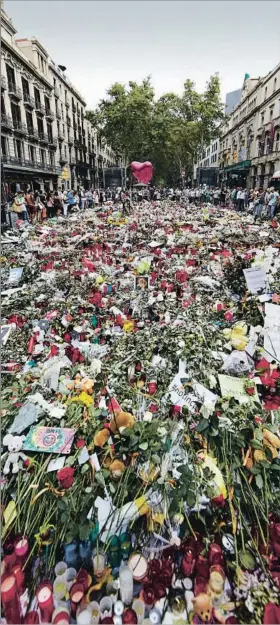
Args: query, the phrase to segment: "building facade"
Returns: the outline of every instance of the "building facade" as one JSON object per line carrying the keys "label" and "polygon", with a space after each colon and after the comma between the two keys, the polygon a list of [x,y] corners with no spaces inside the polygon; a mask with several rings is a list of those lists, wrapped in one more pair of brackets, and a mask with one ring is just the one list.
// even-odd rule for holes
{"label": "building facade", "polygon": [[242,91],[242,89],[237,89],[237,90],[230,92],[226,94],[225,105],[225,114],[230,115],[235,107],[240,102]]}
{"label": "building facade", "polygon": [[219,167],[218,168],[219,158],[219,139],[215,139],[205,148],[199,156],[194,166],[194,179],[197,185],[207,184],[207,186],[217,186]]}
{"label": "building facade", "polygon": [[77,189],[79,187],[103,187],[103,171],[105,167],[116,166],[118,159],[110,147],[105,145],[85,117],[87,103],[66,76],[63,66],[58,66],[50,58],[48,53],[37,39],[16,39],[16,29],[2,8],[1,13],[2,47],[1,52],[1,148],[5,179],[13,192],[19,186],[45,190],[61,187]]}
{"label": "building facade", "polygon": [[274,172],[280,169],[280,62],[268,75],[262,78],[252,79],[246,75],[243,85],[240,103],[233,110],[222,131],[219,160],[220,172],[220,180],[223,184],[231,186],[256,187],[265,188],[269,185]]}

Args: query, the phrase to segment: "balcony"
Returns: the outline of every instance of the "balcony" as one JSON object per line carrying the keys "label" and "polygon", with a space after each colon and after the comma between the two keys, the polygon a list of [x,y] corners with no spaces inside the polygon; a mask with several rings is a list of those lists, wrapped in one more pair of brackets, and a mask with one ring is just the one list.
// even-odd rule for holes
{"label": "balcony", "polygon": [[31,160],[20,157],[15,157],[4,155],[2,157],[2,162],[5,164],[16,167],[22,167],[26,169],[37,170],[55,174],[59,175],[61,172],[61,167],[54,165],[43,163],[37,159]]}
{"label": "balcony", "polygon": [[15,133],[27,135],[27,125],[22,122],[19,120],[13,120],[13,129]]}
{"label": "balcony", "polygon": [[44,144],[48,144],[49,142],[48,135],[42,132],[39,132],[39,139],[40,143]]}
{"label": "balcony", "polygon": [[68,97],[66,95],[65,100],[65,105],[68,109],[70,106],[70,102]]}
{"label": "balcony", "polygon": [[89,162],[81,161],[80,160],[77,162],[77,166],[82,169],[88,169],[90,167],[90,163]]}
{"label": "balcony", "polygon": [[48,140],[49,148],[52,149],[56,149],[57,145],[58,142],[56,136],[55,138],[50,136],[48,136]]}
{"label": "balcony", "polygon": [[61,110],[57,108],[56,109],[56,117],[59,119],[61,119]]}
{"label": "balcony", "polygon": [[46,116],[49,120],[53,121],[55,118],[54,112],[49,108],[46,108]]}
{"label": "balcony", "polygon": [[68,126],[71,126],[71,118],[68,116],[66,116],[66,122]]}
{"label": "balcony", "polygon": [[64,134],[62,130],[58,130],[58,140],[61,141],[65,140],[65,138]]}
{"label": "balcony", "polygon": [[72,135],[68,135],[68,144],[71,146],[75,145],[74,144],[74,137]]}
{"label": "balcony", "polygon": [[39,139],[39,135],[37,130],[34,130],[34,128],[30,126],[27,126],[27,132],[29,141],[30,140],[34,140],[38,141]]}
{"label": "balcony", "polygon": [[12,129],[13,125],[12,118],[9,116],[3,113],[1,115],[1,127],[8,128],[8,129]]}
{"label": "balcony", "polygon": [[41,104],[41,102],[35,100],[35,108],[36,112],[42,115],[46,114],[45,113],[45,108],[43,104]]}
{"label": "balcony", "polygon": [[60,97],[59,89],[55,86],[54,87],[54,96],[58,98]]}
{"label": "balcony", "polygon": [[3,90],[7,89],[7,82],[5,77],[3,76],[1,76],[1,87]]}
{"label": "balcony", "polygon": [[8,82],[8,92],[10,96],[20,100],[22,99],[22,93],[21,89],[17,87],[15,83],[11,82]]}
{"label": "balcony", "polygon": [[34,108],[35,106],[35,99],[32,97],[31,97],[29,93],[23,91],[23,101],[25,106],[27,107]]}
{"label": "balcony", "polygon": [[59,162],[61,166],[66,165],[64,164],[68,163],[68,159],[67,155],[62,155],[64,154],[60,153],[59,158]]}

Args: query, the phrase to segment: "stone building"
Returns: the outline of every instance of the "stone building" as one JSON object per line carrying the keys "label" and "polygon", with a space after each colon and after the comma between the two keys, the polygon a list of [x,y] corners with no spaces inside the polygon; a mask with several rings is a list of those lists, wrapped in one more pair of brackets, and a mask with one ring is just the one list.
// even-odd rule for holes
{"label": "stone building", "polygon": [[263,78],[251,79],[247,74],[244,80],[240,102],[233,110],[223,129],[220,144],[219,164],[220,168],[220,180],[224,185],[235,186],[260,187],[265,188],[269,185],[274,172],[280,169],[280,63]]}
{"label": "stone building", "polygon": [[16,39],[16,29],[2,7],[1,14],[2,40],[1,61],[1,148],[5,179],[13,191],[19,186],[48,190],[59,187],[74,188],[81,186],[85,188],[103,186],[103,169],[117,164],[117,157],[109,146],[104,145],[85,117],[86,103],[83,97],[67,78],[64,67],[56,64],[49,56],[47,51],[36,38]]}

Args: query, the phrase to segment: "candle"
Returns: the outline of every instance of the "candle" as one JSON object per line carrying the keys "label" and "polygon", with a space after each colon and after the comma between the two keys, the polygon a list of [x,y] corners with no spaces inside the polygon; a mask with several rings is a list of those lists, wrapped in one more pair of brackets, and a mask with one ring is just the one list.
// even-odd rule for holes
{"label": "candle", "polygon": [[92,617],[90,611],[86,609],[84,609],[78,614],[77,615],[77,625],[91,625],[92,621]]}
{"label": "candle", "polygon": [[100,613],[100,608],[99,604],[95,601],[91,601],[88,607],[89,611],[90,609],[91,618],[91,622],[93,625],[97,625],[99,623]]}
{"label": "candle", "polygon": [[133,596],[133,577],[131,569],[127,566],[125,566],[125,567],[121,569],[119,574],[120,588],[120,595],[121,599],[125,605],[127,605],[131,604]]}
{"label": "candle", "polygon": [[26,559],[28,554],[29,548],[28,540],[24,537],[22,537],[15,545],[15,553],[18,561],[23,564],[24,563]]}
{"label": "candle", "polygon": [[23,594],[25,589],[25,579],[24,574],[20,565],[19,564],[15,566],[14,566],[12,570],[12,574],[14,575],[16,579],[16,583],[19,596]]}
{"label": "candle", "polygon": [[67,586],[65,581],[62,576],[55,578],[53,589],[55,598],[59,600],[63,599],[66,595],[67,591]]}
{"label": "candle", "polygon": [[143,555],[139,553],[133,553],[130,557],[128,563],[129,568],[132,570],[133,577],[135,581],[142,581],[145,577],[146,576],[148,567],[147,562]]}
{"label": "candle", "polygon": [[6,621],[8,625],[12,625],[17,624],[21,622],[21,616],[20,603],[17,588],[16,579],[14,575],[10,575],[4,579],[1,584],[1,598],[4,610],[4,614]]}
{"label": "candle", "polygon": [[70,614],[68,609],[67,608],[67,604],[63,606],[61,606],[61,605],[56,608],[53,613],[52,619],[52,623],[55,625],[59,625],[66,624],[70,622]]}
{"label": "candle", "polygon": [[60,577],[64,577],[62,578],[66,579],[66,576],[65,576],[67,569],[67,563],[66,563],[63,561],[59,562],[58,562],[54,570],[55,573],[57,578]]}
{"label": "candle", "polygon": [[39,615],[37,611],[33,610],[30,610],[26,615],[24,619],[24,624],[27,625],[38,625],[39,623]]}
{"label": "candle", "polygon": [[93,564],[94,576],[98,578],[102,576],[105,566],[105,555],[101,552],[96,552],[96,553],[93,558]]}
{"label": "candle", "polygon": [[84,595],[84,588],[82,584],[77,582],[72,585],[70,592],[71,608],[71,613],[74,618],[75,618],[78,605],[81,601]]}
{"label": "candle", "polygon": [[145,605],[143,601],[139,599],[137,599],[133,601],[132,608],[135,612],[137,614],[138,624],[140,625],[144,619],[145,615]]}
{"label": "candle", "polygon": [[113,606],[111,598],[107,596],[106,596],[102,598],[100,602],[100,614],[102,619],[105,617],[112,616],[112,608]]}
{"label": "candle", "polygon": [[41,622],[46,623],[50,623],[54,609],[53,597],[52,590],[52,585],[48,582],[42,582],[39,586],[36,593],[38,603],[40,610]]}

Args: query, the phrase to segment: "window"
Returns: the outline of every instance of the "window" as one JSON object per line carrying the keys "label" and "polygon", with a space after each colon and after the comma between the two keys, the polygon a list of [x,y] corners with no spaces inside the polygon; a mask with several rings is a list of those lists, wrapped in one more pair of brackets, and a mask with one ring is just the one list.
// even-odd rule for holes
{"label": "window", "polygon": [[51,166],[55,166],[55,156],[53,152],[50,152],[49,156],[50,162],[50,164]]}
{"label": "window", "polygon": [[26,119],[28,130],[29,131],[33,131],[33,120],[32,113],[30,111],[26,111]]}
{"label": "window", "polygon": [[275,77],[274,80],[273,88],[273,92],[275,92],[277,87],[277,77]]}
{"label": "window", "polygon": [[280,132],[277,132],[275,136],[274,149],[274,151],[278,152],[280,149]]}
{"label": "window", "polygon": [[265,100],[267,97],[267,87],[265,87],[264,98]]}
{"label": "window", "polygon": [[47,112],[50,111],[50,101],[48,97],[46,95],[45,98],[45,108]]}
{"label": "window", "polygon": [[40,150],[40,161],[42,165],[45,165],[46,163],[46,154],[45,150],[41,149]]}
{"label": "window", "polygon": [[35,87],[34,88],[34,93],[36,106],[41,104],[40,94],[39,90]]}
{"label": "window", "polygon": [[22,86],[23,92],[25,95],[29,95],[29,84],[27,80],[23,77],[22,78]]}
{"label": "window", "polygon": [[261,115],[261,126],[265,125],[264,124],[265,112],[262,112]]}
{"label": "window", "polygon": [[64,146],[64,151],[66,157],[67,155],[67,148],[65,144]]}
{"label": "window", "polygon": [[16,126],[18,122],[21,122],[21,114],[20,107],[16,104],[13,102],[11,102],[11,109],[13,121]]}
{"label": "window", "polygon": [[274,119],[273,118],[274,108],[274,104],[270,109],[270,120]]}
{"label": "window", "polygon": [[35,161],[35,150],[34,146],[29,145],[28,147],[29,151],[29,159],[33,164]]}
{"label": "window", "polygon": [[44,129],[43,122],[41,118],[37,116],[37,124],[39,135],[43,135],[44,133]]}
{"label": "window", "polygon": [[52,143],[53,140],[52,125],[49,121],[47,124],[47,131],[49,143]]}
{"label": "window", "polygon": [[8,155],[8,146],[7,137],[6,137],[2,135],[1,138],[1,149],[2,157],[7,157]]}
{"label": "window", "polygon": [[1,114],[4,115],[6,114],[5,105],[3,94],[1,92]]}
{"label": "window", "polygon": [[11,66],[7,64],[6,66],[7,76],[8,84],[11,85],[15,85],[16,83],[15,78],[15,74],[14,70]]}
{"label": "window", "polygon": [[20,159],[20,160],[24,158],[24,154],[23,143],[21,140],[16,139],[15,141],[14,139],[14,149],[16,158]]}

